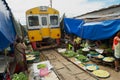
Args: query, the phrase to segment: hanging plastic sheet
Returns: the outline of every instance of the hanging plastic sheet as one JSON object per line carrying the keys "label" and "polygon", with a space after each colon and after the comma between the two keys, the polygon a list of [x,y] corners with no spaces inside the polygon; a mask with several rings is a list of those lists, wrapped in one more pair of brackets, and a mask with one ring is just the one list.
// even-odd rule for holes
{"label": "hanging plastic sheet", "polygon": [[100,40],[107,39],[115,35],[120,29],[120,19],[108,20],[103,21],[99,22],[94,22],[84,23],[84,20],[75,19],[65,18],[64,21],[64,28],[67,33],[74,34],[84,39],[93,40]]}
{"label": "hanging plastic sheet", "polygon": [[11,43],[12,44],[14,42],[16,34],[13,23],[12,19],[11,15],[12,17],[11,12],[5,0],[0,0],[0,51],[1,51],[8,47],[8,45],[9,47]]}
{"label": "hanging plastic sheet", "polygon": [[64,28],[65,32],[71,34],[75,34],[79,36],[81,34],[82,28],[81,26],[83,25],[84,21],[79,19],[65,18],[64,19]]}
{"label": "hanging plastic sheet", "polygon": [[99,22],[97,22],[85,23],[83,26],[83,33],[82,38],[93,40],[100,40],[107,39],[115,35],[120,29],[120,19],[117,19],[113,20],[107,20]]}

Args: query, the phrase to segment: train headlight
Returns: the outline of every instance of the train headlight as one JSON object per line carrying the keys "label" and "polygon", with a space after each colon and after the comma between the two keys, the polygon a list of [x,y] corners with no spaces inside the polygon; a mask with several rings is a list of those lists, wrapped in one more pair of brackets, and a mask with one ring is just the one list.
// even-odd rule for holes
{"label": "train headlight", "polygon": [[34,39],[34,37],[31,37],[31,39]]}
{"label": "train headlight", "polygon": [[47,11],[48,9],[48,7],[46,6],[40,6],[40,11]]}
{"label": "train headlight", "polygon": [[57,34],[58,37],[61,35]]}

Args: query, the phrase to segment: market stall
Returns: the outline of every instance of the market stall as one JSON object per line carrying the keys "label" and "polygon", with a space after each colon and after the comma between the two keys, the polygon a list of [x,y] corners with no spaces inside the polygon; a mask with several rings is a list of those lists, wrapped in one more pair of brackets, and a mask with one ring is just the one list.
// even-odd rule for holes
{"label": "market stall", "polygon": [[[97,51],[95,48],[94,52],[92,48],[92,52],[89,48],[89,50],[84,48],[82,49],[77,50],[77,52],[74,52],[74,51],[62,48],[60,48],[59,47],[58,52],[67,59],[72,62],[79,67],[84,70],[91,75],[98,78],[98,79],[105,78],[109,78],[111,76],[109,72],[109,71],[106,70],[100,67],[100,65],[107,66],[111,68],[111,70],[114,66],[113,62],[114,62],[115,59],[111,56],[104,56],[101,54],[105,51],[101,49],[97,49]],[[88,53],[85,53],[86,52]]]}
{"label": "market stall", "polygon": [[[13,22],[14,22],[13,19],[13,15],[10,8],[9,7],[6,1],[4,0],[0,0],[0,9],[1,7],[0,12],[0,80],[10,80],[11,76],[10,67],[11,69],[10,63],[13,61],[13,57],[8,56],[8,55],[13,54],[12,50],[12,46],[15,40],[16,34]],[[10,54],[9,53],[10,50]]]}
{"label": "market stall", "polygon": [[74,34],[78,36],[83,39],[92,40],[102,40],[110,38],[116,34],[120,29],[120,19],[106,20],[98,22],[87,22],[87,24],[84,20],[80,19],[66,18],[64,18],[64,29],[66,33],[70,34]]}
{"label": "market stall", "polygon": [[59,80],[57,76],[54,71],[53,67],[48,60],[46,61],[39,62],[37,63],[33,63],[30,68],[29,80],[34,80],[32,79],[37,80]]}

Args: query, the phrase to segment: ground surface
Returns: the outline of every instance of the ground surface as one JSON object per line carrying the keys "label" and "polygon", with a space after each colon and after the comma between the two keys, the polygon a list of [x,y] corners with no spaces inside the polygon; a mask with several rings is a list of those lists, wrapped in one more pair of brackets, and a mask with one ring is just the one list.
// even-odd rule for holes
{"label": "ground surface", "polygon": [[[115,72],[114,67],[113,67],[111,63],[111,65],[105,64],[99,64],[99,63],[97,64],[101,70],[102,69],[108,71],[110,73],[110,77],[106,78],[100,78],[96,77],[93,75],[90,74],[92,73],[86,70],[85,71],[79,67],[82,65],[79,66],[78,64],[77,66],[74,64],[73,63],[74,59],[70,58],[67,58],[67,59],[64,57],[60,55],[61,54],[56,51],[52,49],[50,50],[48,50],[40,51],[40,58],[42,61],[49,60],[52,65],[53,67],[54,65],[54,68],[55,72],[58,77],[59,80],[119,80],[120,78],[120,72]],[[97,63],[95,62],[90,61],[87,63],[92,63],[96,64]]]}

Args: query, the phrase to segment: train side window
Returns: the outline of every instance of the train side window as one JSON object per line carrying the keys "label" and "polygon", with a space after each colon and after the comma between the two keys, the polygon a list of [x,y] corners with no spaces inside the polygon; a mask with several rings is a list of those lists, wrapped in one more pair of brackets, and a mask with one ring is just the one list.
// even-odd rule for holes
{"label": "train side window", "polygon": [[43,26],[47,25],[47,17],[41,17],[42,24]]}
{"label": "train side window", "polygon": [[39,26],[39,23],[38,16],[29,16],[28,18],[29,26]]}
{"label": "train side window", "polygon": [[50,21],[51,25],[58,25],[58,16],[50,16]]}

